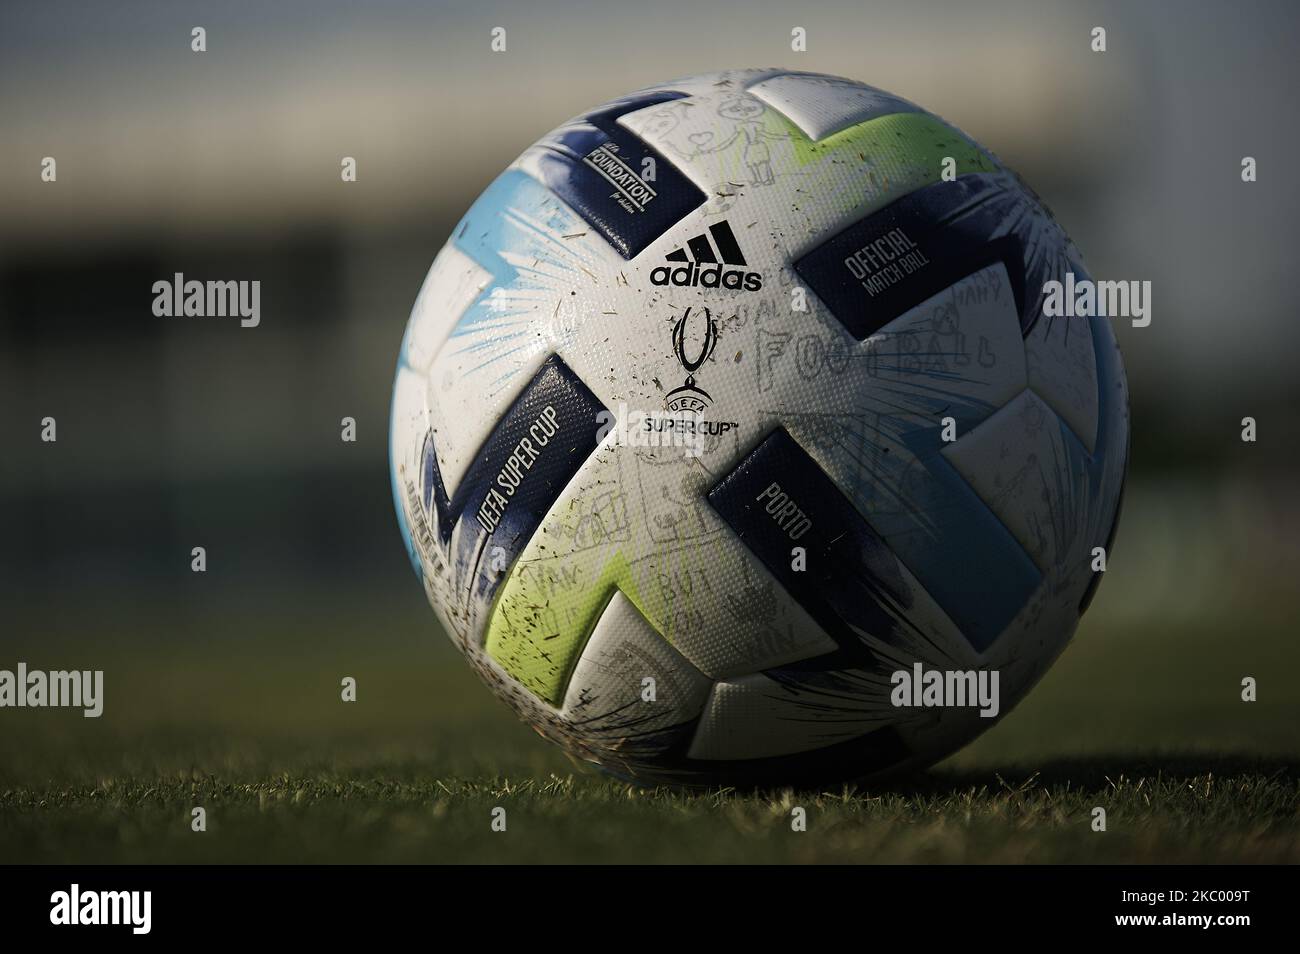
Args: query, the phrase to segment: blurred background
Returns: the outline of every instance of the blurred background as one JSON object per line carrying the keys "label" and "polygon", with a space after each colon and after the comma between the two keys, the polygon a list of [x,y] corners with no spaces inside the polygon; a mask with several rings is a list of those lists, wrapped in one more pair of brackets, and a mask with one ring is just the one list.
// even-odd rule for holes
{"label": "blurred background", "polygon": [[[1153,322],[1145,329],[1116,324],[1132,392],[1132,474],[1109,573],[1074,645],[1024,706],[961,757],[983,763],[1128,749],[1297,752],[1296,568],[1300,542],[1295,225],[1300,208],[1295,57],[1300,11],[1292,2],[980,3],[724,2],[717,0],[478,2],[10,2],[0,9],[0,668],[106,668],[106,716],[95,722],[59,713],[0,714],[0,727],[40,726],[41,738],[0,730],[0,781],[89,775],[121,761],[144,732],[180,760],[205,764],[199,730],[268,745],[347,738],[366,750],[393,739],[426,740],[440,766],[538,772],[564,763],[490,698],[444,640],[409,569],[392,512],[385,443],[391,380],[407,314],[429,264],[472,199],[530,142],[582,109],[655,81],[732,66],[779,66],[844,75],[899,93],[955,123],[1019,171],[1058,215],[1098,278],[1152,281]],[[260,279],[262,324],[153,317],[151,284],[179,272],[200,279]],[[359,706],[337,703],[341,675],[359,677]],[[1262,679],[1256,707],[1237,701],[1242,675]],[[1259,420],[1259,443],[1241,443],[1242,417]],[[190,572],[190,549],[207,547],[208,573]],[[1241,182],[1241,157],[1257,157],[1259,182]],[[808,53],[790,52],[791,27],[807,29]],[[489,52],[489,31],[506,27],[508,52]],[[38,440],[43,417],[57,418],[57,444]],[[357,443],[339,441],[341,417],[358,421]],[[342,157],[356,157],[358,182],[340,182]],[[207,53],[190,52],[192,27],[207,29]],[[1090,51],[1092,27],[1107,28],[1107,52]],[[40,181],[44,156],[57,159],[57,184]]]}

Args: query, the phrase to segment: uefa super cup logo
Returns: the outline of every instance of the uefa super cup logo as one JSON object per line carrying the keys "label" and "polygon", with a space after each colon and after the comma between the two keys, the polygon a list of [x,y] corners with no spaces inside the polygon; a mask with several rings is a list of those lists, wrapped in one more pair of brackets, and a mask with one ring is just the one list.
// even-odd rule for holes
{"label": "uefa super cup logo", "polygon": [[694,357],[688,355],[687,331],[692,312],[689,306],[674,326],[672,334],[673,350],[686,375],[683,385],[670,391],[666,397],[665,406],[669,411],[700,413],[710,406],[712,399],[708,393],[697,385],[694,375],[716,349],[718,334],[717,324],[707,308],[702,308],[705,328],[703,341]]}

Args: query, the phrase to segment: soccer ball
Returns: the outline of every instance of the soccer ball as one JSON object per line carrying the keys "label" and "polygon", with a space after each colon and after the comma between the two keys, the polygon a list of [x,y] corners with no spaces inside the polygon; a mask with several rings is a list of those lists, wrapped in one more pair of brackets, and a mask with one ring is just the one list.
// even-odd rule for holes
{"label": "soccer ball", "polygon": [[639,91],[574,118],[524,152],[471,207],[433,263],[413,307],[398,363],[391,417],[391,472],[397,515],[412,561],[438,618],[482,679],[542,734],[617,776],[646,783],[753,785],[826,783],[921,767],[965,744],[1018,701],[1066,645],[1091,597],[1115,528],[1128,451],[1127,387],[1112,331],[1105,318],[1044,318],[1043,284],[1087,275],[1075,247],[1033,193],[989,152],[929,112],[891,94],[845,79],[775,69],[703,75]]}

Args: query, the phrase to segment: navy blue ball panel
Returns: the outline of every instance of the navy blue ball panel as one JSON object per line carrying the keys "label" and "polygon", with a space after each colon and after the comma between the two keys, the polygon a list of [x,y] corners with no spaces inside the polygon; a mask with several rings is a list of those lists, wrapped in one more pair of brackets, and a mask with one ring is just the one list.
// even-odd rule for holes
{"label": "navy blue ball panel", "polygon": [[[821,468],[784,429],[775,430],[708,494],[709,503],[780,583],[839,646],[833,660],[818,659],[837,668],[876,668],[875,658],[855,632],[856,628],[887,642],[908,625],[904,616],[910,602],[898,559]],[[803,547],[807,566],[801,570],[793,569],[792,548]]]}
{"label": "navy blue ball panel", "polygon": [[447,499],[431,434],[423,453],[422,494],[426,509],[436,510],[439,535],[447,545],[456,526],[462,528],[455,556],[463,571],[473,565],[477,572],[475,590],[480,595],[493,592],[567,484],[597,446],[598,415],[605,409],[599,400],[557,356],[550,357],[519,396],[480,449],[451,499]]}
{"label": "navy blue ball panel", "polygon": [[[854,633],[861,630],[889,644],[905,630],[912,597],[900,567],[905,567],[953,621],[975,649],[985,651],[1027,602],[1042,577],[1017,542],[936,450],[928,454],[916,510],[864,516],[813,459],[781,428],[772,433],[708,494],[709,503],[839,647],[833,658],[812,660],[813,668],[871,668],[873,656]],[[800,572],[792,568],[792,547],[805,548],[807,568]]]}
{"label": "navy blue ball panel", "polygon": [[[703,204],[707,196],[668,160],[616,121],[623,114],[686,97],[684,93],[667,91],[630,96],[564,125],[538,144],[542,149],[536,156],[537,176],[593,227],[626,259],[634,257],[692,210]],[[653,182],[643,178],[646,159],[652,159],[655,172]]]}
{"label": "navy blue ball panel", "polygon": [[1027,213],[1027,196],[1016,190],[1008,190],[998,178],[977,173],[923,187],[850,226],[794,263],[797,273],[855,338],[862,341],[899,316],[976,271],[998,262],[1005,263],[1024,334],[1028,331],[1040,309],[1042,285],[1054,275],[1053,263],[1040,253],[1027,257],[1026,251],[1042,221]]}

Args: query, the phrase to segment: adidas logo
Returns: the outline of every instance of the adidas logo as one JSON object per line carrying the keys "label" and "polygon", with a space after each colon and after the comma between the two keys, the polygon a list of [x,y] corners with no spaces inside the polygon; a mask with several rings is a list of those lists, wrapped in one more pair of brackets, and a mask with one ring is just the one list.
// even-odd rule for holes
{"label": "adidas logo", "polygon": [[[762,288],[762,278],[759,272],[742,270],[747,263],[729,223],[725,220],[709,226],[708,234],[700,234],[688,240],[686,248],[679,248],[665,255],[667,261],[681,264],[675,267],[670,265],[658,266],[651,271],[651,283],[658,286],[697,287],[757,291]],[[729,268],[725,266],[740,266],[743,268]]]}

